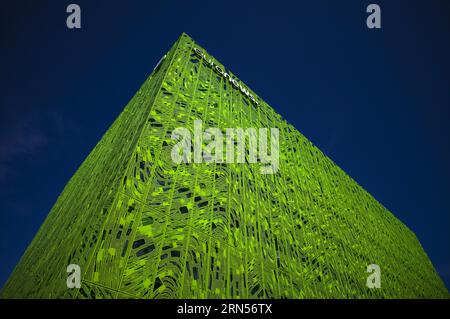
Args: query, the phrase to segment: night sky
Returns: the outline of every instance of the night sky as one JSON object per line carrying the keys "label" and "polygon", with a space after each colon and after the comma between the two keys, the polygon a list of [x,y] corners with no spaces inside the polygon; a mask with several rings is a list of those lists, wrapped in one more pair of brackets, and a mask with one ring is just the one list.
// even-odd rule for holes
{"label": "night sky", "polygon": [[[66,183],[151,72],[154,66],[184,31],[233,72],[414,232],[446,284],[450,288],[450,165],[450,60],[450,1],[316,1],[220,1],[20,1],[1,5],[0,78],[0,287],[2,286],[41,225]],[[366,27],[366,6],[372,2],[381,5],[382,29],[372,31]],[[66,8],[71,2],[81,5],[82,29],[67,29],[66,24]]]}

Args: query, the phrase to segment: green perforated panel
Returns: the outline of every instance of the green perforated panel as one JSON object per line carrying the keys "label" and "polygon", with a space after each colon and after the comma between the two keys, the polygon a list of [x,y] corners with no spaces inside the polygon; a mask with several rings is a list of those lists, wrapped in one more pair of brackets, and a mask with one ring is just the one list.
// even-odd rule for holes
{"label": "green perforated panel", "polygon": [[[184,33],[161,63],[150,76],[68,183],[2,291],[2,297],[83,298],[347,298],[448,297],[448,293],[414,234],[261,99],[256,103],[192,51],[194,47],[202,49]],[[261,164],[220,163],[176,164],[171,160],[171,149],[176,142],[171,139],[172,131],[178,127],[185,127],[192,131],[194,120],[203,120],[204,127],[231,128],[280,128],[280,167],[276,174],[260,174]],[[67,289],[67,264],[79,264],[82,272],[81,289]],[[370,290],[366,285],[368,264],[378,264],[381,268],[382,287]],[[232,75],[225,67],[205,52],[205,56]]]}

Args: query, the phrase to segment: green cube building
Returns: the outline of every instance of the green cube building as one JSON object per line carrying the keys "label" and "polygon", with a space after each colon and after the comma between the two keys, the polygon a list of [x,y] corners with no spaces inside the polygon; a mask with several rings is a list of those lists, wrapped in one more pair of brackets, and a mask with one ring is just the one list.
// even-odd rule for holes
{"label": "green cube building", "polygon": [[[182,34],[69,181],[43,224],[2,290],[1,298],[433,298],[448,297],[448,292],[414,234],[308,140],[220,63],[185,34]],[[271,174],[261,174],[262,162],[250,163],[249,153],[245,151],[245,162],[175,163],[171,156],[176,142],[171,136],[176,128],[183,127],[192,132],[196,120],[202,120],[204,128],[279,128],[279,147],[270,151],[279,153],[279,167]],[[81,272],[81,288],[69,288],[67,267],[70,263],[78,265]],[[373,264],[379,265],[381,287],[369,288],[367,267]]]}

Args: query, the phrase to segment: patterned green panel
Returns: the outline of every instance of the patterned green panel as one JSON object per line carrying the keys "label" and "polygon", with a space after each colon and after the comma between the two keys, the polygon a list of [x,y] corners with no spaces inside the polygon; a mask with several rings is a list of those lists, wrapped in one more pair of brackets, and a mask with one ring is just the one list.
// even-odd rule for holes
{"label": "patterned green panel", "polygon": [[[150,76],[65,187],[46,220],[2,290],[2,297],[76,298],[400,298],[448,297],[448,292],[419,243],[415,235],[252,91],[258,102],[254,102],[194,52],[194,48],[202,49],[184,33],[160,65]],[[280,167],[276,174],[260,174],[261,163],[223,163],[175,164],[170,157],[175,142],[170,137],[175,128],[184,127],[193,132],[194,120],[203,120],[203,128],[280,128]],[[367,268],[371,263],[380,265],[382,272],[382,286],[379,290],[366,288]],[[82,271],[81,289],[67,289],[67,264],[79,264]],[[236,78],[231,72],[205,52],[206,57]]]}

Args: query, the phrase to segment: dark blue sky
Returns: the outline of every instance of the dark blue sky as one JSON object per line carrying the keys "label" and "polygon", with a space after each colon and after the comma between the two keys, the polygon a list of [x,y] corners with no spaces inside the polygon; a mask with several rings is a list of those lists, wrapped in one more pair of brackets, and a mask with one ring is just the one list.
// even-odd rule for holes
{"label": "dark blue sky", "polygon": [[[157,62],[184,30],[263,98],[414,232],[446,284],[450,288],[450,165],[450,125],[450,1],[316,1],[221,1],[20,1],[1,5],[0,73],[0,287],[4,283],[50,210],[66,183],[150,73]],[[382,30],[368,30],[365,24],[365,8],[371,2],[378,3],[382,10]],[[82,30],[66,29],[66,5],[75,2],[82,7]]]}

